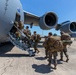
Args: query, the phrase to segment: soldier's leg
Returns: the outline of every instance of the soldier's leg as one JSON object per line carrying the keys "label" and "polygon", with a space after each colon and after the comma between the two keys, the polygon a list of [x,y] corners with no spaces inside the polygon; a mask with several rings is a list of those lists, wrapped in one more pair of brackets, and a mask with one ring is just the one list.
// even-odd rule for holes
{"label": "soldier's leg", "polygon": [[35,54],[36,52],[36,47],[34,46]]}
{"label": "soldier's leg", "polygon": [[48,51],[49,50],[45,49],[45,56],[46,54],[45,58],[48,58]]}
{"label": "soldier's leg", "polygon": [[48,63],[49,61],[48,65],[51,66],[52,57],[52,53],[50,51],[48,54]]}
{"label": "soldier's leg", "polygon": [[45,58],[47,58],[47,49],[45,49]]}
{"label": "soldier's leg", "polygon": [[36,54],[36,46],[35,41],[33,46],[35,51]]}
{"label": "soldier's leg", "polygon": [[41,52],[37,49],[36,50],[37,50],[37,53]]}
{"label": "soldier's leg", "polygon": [[63,61],[63,49],[60,53],[60,60]]}
{"label": "soldier's leg", "polygon": [[54,69],[56,69],[57,63],[57,52],[55,52],[53,53],[54,61]]}
{"label": "soldier's leg", "polygon": [[35,52],[39,53],[40,52],[37,48],[37,43],[34,43],[34,48]]}
{"label": "soldier's leg", "polygon": [[38,42],[36,42],[36,49],[38,54],[40,52],[37,47],[38,46]]}
{"label": "soldier's leg", "polygon": [[68,62],[69,58],[67,52],[67,48],[65,48],[64,51],[64,53],[66,57],[66,62]]}
{"label": "soldier's leg", "polygon": [[30,39],[28,38],[26,38],[27,43],[30,48],[31,46]]}

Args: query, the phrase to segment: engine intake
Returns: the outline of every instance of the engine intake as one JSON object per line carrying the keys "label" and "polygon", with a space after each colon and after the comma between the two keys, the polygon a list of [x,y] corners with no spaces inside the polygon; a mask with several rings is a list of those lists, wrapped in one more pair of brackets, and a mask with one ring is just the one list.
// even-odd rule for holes
{"label": "engine intake", "polygon": [[76,33],[76,22],[66,22],[68,23],[61,24],[60,30],[70,34],[72,33]]}
{"label": "engine intake", "polygon": [[70,29],[72,32],[76,32],[76,22],[72,22],[70,25]]}
{"label": "engine intake", "polygon": [[53,28],[57,25],[58,19],[56,14],[52,12],[49,12],[45,14],[41,17],[40,16],[40,20],[39,24],[41,29],[46,30]]}

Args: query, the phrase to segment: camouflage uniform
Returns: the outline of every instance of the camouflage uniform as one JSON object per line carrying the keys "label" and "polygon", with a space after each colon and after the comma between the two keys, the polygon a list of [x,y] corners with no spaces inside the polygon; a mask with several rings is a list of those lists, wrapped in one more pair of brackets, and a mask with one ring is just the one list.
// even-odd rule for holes
{"label": "camouflage uniform", "polygon": [[38,44],[41,38],[40,39],[40,35],[36,34],[35,34],[31,36],[31,40],[32,39],[34,43],[33,48],[34,46],[35,54],[36,52],[39,53],[40,52],[37,47]]}
{"label": "camouflage uniform", "polygon": [[68,59],[67,49],[67,45],[63,44],[64,48],[63,49],[60,53],[60,55],[61,59],[59,60],[63,61],[63,52],[65,54],[66,58],[66,62],[68,62],[69,58]]}
{"label": "camouflage uniform", "polygon": [[54,65],[54,69],[56,69],[57,63],[57,51],[51,51],[54,49],[50,49],[46,50],[48,51],[48,63],[49,61],[48,65],[50,66],[52,62],[52,58],[53,56]]}
{"label": "camouflage uniform", "polygon": [[45,56],[46,54],[45,58],[48,58],[48,52],[47,45],[46,47],[48,37],[45,37],[45,42],[44,40],[43,45],[45,49]]}
{"label": "camouflage uniform", "polygon": [[45,48],[45,56],[46,54],[45,58],[48,58],[48,51],[50,51]]}
{"label": "camouflage uniform", "polygon": [[[69,58],[67,53],[67,44],[66,43],[63,43],[63,50],[60,52],[60,60],[63,61],[63,53],[65,54],[66,57],[66,62],[68,62]],[[64,36],[67,33],[61,32],[61,41],[63,41],[63,40],[70,40],[70,35],[69,34],[67,34],[68,36]],[[69,36],[69,37],[68,37]]]}
{"label": "camouflage uniform", "polygon": [[20,34],[17,30],[15,33],[16,36],[16,40],[20,40],[21,35]]}
{"label": "camouflage uniform", "polygon": [[19,26],[18,27],[21,31],[24,27],[22,21],[18,22],[18,24]]}
{"label": "camouflage uniform", "polygon": [[46,54],[45,58],[48,58],[48,52],[49,50],[47,48],[47,43],[48,37],[49,39],[52,35],[51,31],[50,33],[49,31],[48,36],[45,36],[45,40],[43,44],[43,45],[45,49],[45,56]]}
{"label": "camouflage uniform", "polygon": [[53,59],[54,63],[54,69],[56,69],[57,63],[57,51],[51,52],[52,51],[48,52],[49,54],[49,60],[48,58],[49,64],[47,65],[51,65],[52,60],[52,56],[54,60]]}
{"label": "camouflage uniform", "polygon": [[39,42],[34,42],[34,47],[33,45],[35,52],[39,53],[40,52],[37,47],[38,43]]}
{"label": "camouflage uniform", "polygon": [[47,65],[51,65],[52,57],[54,58],[54,69],[56,69],[57,63],[57,52],[62,50],[63,48],[62,42],[61,41],[56,39],[52,36],[49,38],[48,39],[46,42],[46,47],[45,45],[47,52],[48,50],[48,54],[49,58],[48,57],[49,64]]}
{"label": "camouflage uniform", "polygon": [[30,40],[31,34],[30,30],[26,29],[25,28],[23,32]]}
{"label": "camouflage uniform", "polygon": [[30,41],[31,33],[29,29],[28,28],[30,27],[26,26],[26,30],[25,28],[23,32],[27,37],[24,37],[22,40],[29,45],[29,48],[31,46]]}

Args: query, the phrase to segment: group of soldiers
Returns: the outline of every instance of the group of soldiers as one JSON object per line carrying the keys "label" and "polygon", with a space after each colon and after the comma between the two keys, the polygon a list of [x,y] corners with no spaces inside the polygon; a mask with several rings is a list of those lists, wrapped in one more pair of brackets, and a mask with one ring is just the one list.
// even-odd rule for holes
{"label": "group of soldiers", "polygon": [[45,37],[45,41],[44,41],[43,45],[45,49],[45,56],[46,54],[45,58],[48,58],[48,63],[49,61],[48,65],[51,66],[52,60],[52,56],[54,59],[53,58],[54,65],[54,69],[58,68],[56,67],[57,65],[57,60],[58,52],[60,52],[60,61],[63,61],[63,52],[65,54],[66,58],[66,62],[68,62],[69,58],[67,52],[67,45],[71,45],[72,42],[71,39],[70,35],[66,33],[62,32],[60,32],[61,36],[60,37],[56,36],[53,36],[51,32],[49,34],[48,32],[48,37]]}
{"label": "group of soldiers", "polygon": [[[31,36],[31,33],[28,26],[25,27],[27,28],[23,31],[25,35],[29,38],[29,41],[28,42],[32,42],[31,45],[33,44],[33,47],[35,51],[33,52],[35,53],[39,53],[40,52],[37,47],[37,46],[41,39],[40,35],[38,34],[37,33],[35,30]],[[29,43],[29,44],[30,44],[31,43]]]}
{"label": "group of soldiers", "polygon": [[[45,37],[45,42],[44,40],[43,46],[45,49],[45,56],[46,54],[45,58],[48,58],[48,63],[49,61],[48,65],[51,66],[52,60],[52,56],[54,59],[54,69],[56,69],[57,65],[57,57],[59,51],[60,53],[60,60],[63,61],[63,52],[65,54],[66,58],[66,62],[68,62],[69,58],[67,52],[67,45],[71,45],[72,42],[71,39],[70,35],[63,32],[60,32],[61,36],[59,37],[52,35],[51,31],[50,33],[49,31],[48,36]],[[28,26],[26,26],[25,30],[24,27],[22,23],[23,22],[18,22],[20,23],[16,22],[14,23],[21,31],[22,29],[22,32],[27,36],[23,38],[22,37],[22,42],[23,40],[26,44],[26,41],[31,48],[31,46],[33,43],[33,47],[35,51],[33,52],[38,53],[40,52],[37,47],[37,46],[41,39],[40,35],[36,33],[36,31],[33,32],[33,34],[32,36]],[[16,38],[19,40],[21,37],[18,30],[17,30],[15,27],[13,31],[13,29],[10,31],[16,34]]]}
{"label": "group of soldiers", "polygon": [[[20,41],[21,39],[25,44],[26,46],[26,42],[30,48],[31,47],[33,43],[33,47],[35,51],[33,52],[35,53],[39,53],[40,52],[37,47],[38,43],[41,39],[40,35],[38,34],[37,33],[35,30],[31,36],[31,31],[29,30],[29,26],[26,26],[26,28],[24,28],[23,24],[20,20],[20,22],[15,22],[13,27],[10,32],[14,34],[15,34],[16,40]],[[25,36],[22,36],[20,32],[21,30],[22,34],[23,32]]]}
{"label": "group of soldiers", "polygon": [[[63,52],[65,54],[66,58],[66,62],[68,62],[69,58],[67,52],[67,45],[71,45],[72,42],[71,39],[70,35],[61,31],[60,34],[62,35],[60,37],[56,36],[53,36],[51,32],[48,33],[48,36],[45,37],[45,42],[44,40],[43,46],[45,49],[45,56],[46,54],[45,58],[48,58],[48,63],[49,61],[48,65],[51,66],[52,60],[52,56],[54,59],[53,58],[54,62],[54,69],[58,68],[57,67],[57,60],[58,52],[60,52],[60,61],[63,61]],[[37,47],[37,46],[41,39],[39,34],[36,33],[36,31],[34,31],[33,35],[31,35],[29,29],[27,25],[25,31],[24,29],[24,34],[25,34],[29,37],[30,37],[30,40],[35,43],[33,45],[35,52],[36,54],[36,52],[39,53],[40,52]],[[31,36],[29,36],[29,35],[30,35]]]}

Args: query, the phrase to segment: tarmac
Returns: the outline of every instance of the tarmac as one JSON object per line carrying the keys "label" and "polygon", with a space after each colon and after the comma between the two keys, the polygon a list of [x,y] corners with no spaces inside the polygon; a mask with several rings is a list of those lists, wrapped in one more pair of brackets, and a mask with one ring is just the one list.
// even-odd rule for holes
{"label": "tarmac", "polygon": [[[15,46],[11,45],[13,44],[8,44],[4,46],[0,47],[0,75],[76,75],[76,41],[73,41],[73,43],[69,48],[68,46],[68,51],[69,59],[70,59],[68,63],[65,62],[66,58],[65,60],[65,55],[64,57],[64,61],[59,61],[60,54],[58,52],[58,57],[57,64],[58,62],[57,69],[55,70],[46,64],[48,64],[48,63],[47,59],[43,58],[45,57],[45,49],[40,45],[39,44],[38,48],[40,51],[41,52],[37,54],[34,56],[29,57],[31,56],[29,56],[27,51],[20,50],[20,49]],[[52,62],[52,66],[53,68],[53,64]]]}

